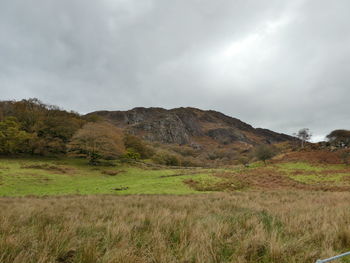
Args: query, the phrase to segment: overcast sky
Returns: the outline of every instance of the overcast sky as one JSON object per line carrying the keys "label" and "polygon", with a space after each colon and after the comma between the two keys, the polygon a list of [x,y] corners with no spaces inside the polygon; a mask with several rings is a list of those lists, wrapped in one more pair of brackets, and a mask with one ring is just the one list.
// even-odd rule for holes
{"label": "overcast sky", "polygon": [[268,0],[72,0],[0,0],[0,100],[38,97],[44,102],[83,113],[99,110],[124,110],[139,106],[172,108],[186,106],[217,110],[253,125],[291,134],[301,128],[308,126],[317,140],[336,128],[350,129],[350,0]]}

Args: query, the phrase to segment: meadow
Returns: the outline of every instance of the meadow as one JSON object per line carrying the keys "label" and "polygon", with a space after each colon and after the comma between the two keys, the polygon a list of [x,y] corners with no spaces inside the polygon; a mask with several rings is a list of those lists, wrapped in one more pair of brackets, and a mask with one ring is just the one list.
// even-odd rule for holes
{"label": "meadow", "polygon": [[[350,171],[348,166],[320,164],[301,162],[277,162],[264,166],[257,162],[247,169],[239,166],[216,169],[191,168],[181,169],[123,164],[112,166],[90,166],[82,159],[10,159],[0,160],[0,263],[35,263],[40,262],[65,263],[170,262],[195,263],[199,262],[276,263],[295,263],[314,262],[319,258],[325,258],[350,250]],[[342,262],[350,262],[345,257]]]}
{"label": "meadow", "polygon": [[16,159],[6,158],[0,160],[0,196],[24,196],[79,195],[110,194],[120,195],[139,194],[174,194],[178,195],[224,191],[243,191],[257,189],[297,189],[312,190],[345,191],[350,190],[350,167],[340,164],[334,165],[326,164],[312,164],[305,162],[293,162],[273,163],[265,167],[261,162],[254,163],[248,168],[237,166],[213,169],[205,168],[182,168],[116,163],[110,166],[91,166],[83,159],[74,159],[24,158]]}
{"label": "meadow", "polygon": [[86,161],[82,159],[25,159],[0,159],[0,196],[22,196],[35,195],[42,196],[46,195],[87,194],[188,194],[198,192],[182,182],[183,180],[190,179],[210,181],[216,179],[208,175],[210,170],[202,169],[178,169],[138,167],[134,165],[118,164],[114,166],[94,166],[88,165]]}
{"label": "meadow", "polygon": [[323,258],[348,250],[350,246],[350,192],[308,192],[300,191],[258,191],[175,196],[176,195],[80,196],[5,198],[0,198],[0,263],[75,262],[94,263],[133,262],[196,262],[279,263],[314,262],[318,258]]}

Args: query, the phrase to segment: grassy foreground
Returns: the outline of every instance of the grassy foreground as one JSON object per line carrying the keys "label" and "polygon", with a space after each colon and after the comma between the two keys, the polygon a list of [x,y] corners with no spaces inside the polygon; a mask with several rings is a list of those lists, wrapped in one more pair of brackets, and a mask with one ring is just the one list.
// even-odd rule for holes
{"label": "grassy foreground", "polygon": [[317,259],[333,255],[348,250],[350,246],[350,193],[290,191],[260,192],[223,193],[185,196],[171,196],[167,195],[149,196],[77,196],[34,198],[0,198],[0,263],[34,263],[45,262],[86,263],[184,262],[225,262],[246,263],[251,262],[280,263],[313,262]]}
{"label": "grassy foreground", "polygon": [[[313,263],[318,258],[325,258],[350,250],[350,167],[343,165],[331,165],[300,162],[285,162],[273,163],[266,167],[256,162],[251,168],[233,167],[225,169],[173,169],[127,166],[128,165],[92,167],[82,160],[66,159],[0,159],[0,263],[129,263],[168,262],[195,263],[199,262],[268,263]],[[350,258],[339,261],[350,263]]]}

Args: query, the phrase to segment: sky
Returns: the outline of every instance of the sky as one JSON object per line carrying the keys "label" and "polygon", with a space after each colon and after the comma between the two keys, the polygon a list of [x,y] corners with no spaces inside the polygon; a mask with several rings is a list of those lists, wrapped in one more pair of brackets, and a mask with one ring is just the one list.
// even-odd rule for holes
{"label": "sky", "polygon": [[18,100],[37,97],[44,102],[84,114],[95,110],[126,110],[136,107],[193,107],[216,110],[257,127],[261,127],[288,134],[292,134],[305,127],[310,129],[314,136],[314,141],[320,140],[332,130],[341,128],[350,130],[350,1],[346,0],[214,0],[12,0],[2,0],[0,4],[0,100]]}

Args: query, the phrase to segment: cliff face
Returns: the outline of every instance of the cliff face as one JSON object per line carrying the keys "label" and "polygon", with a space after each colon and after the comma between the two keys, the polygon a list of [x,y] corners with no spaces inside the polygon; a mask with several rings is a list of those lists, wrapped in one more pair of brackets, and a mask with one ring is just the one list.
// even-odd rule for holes
{"label": "cliff face", "polygon": [[196,144],[200,141],[201,143],[206,142],[221,145],[239,144],[254,145],[262,143],[273,143],[293,140],[291,136],[274,132],[269,130],[260,128],[256,129],[238,119],[227,116],[219,112],[213,111],[205,111],[194,108],[179,108],[168,110],[161,108],[135,108],[128,111],[100,111],[89,114],[95,114],[128,131],[149,141],[170,144]]}

